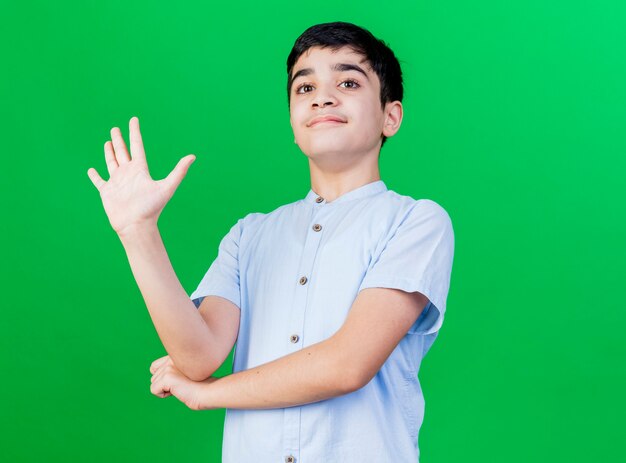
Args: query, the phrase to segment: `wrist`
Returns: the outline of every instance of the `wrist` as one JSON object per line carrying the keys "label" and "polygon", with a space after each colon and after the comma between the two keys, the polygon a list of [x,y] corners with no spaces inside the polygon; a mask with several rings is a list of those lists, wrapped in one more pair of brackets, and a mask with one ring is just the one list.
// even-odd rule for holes
{"label": "wrist", "polygon": [[124,227],[125,228],[117,232],[118,236],[123,244],[131,243],[139,239],[143,239],[148,236],[151,236],[158,233],[158,227],[156,221],[154,222],[145,222],[137,223]]}
{"label": "wrist", "polygon": [[210,410],[214,409],[221,408],[217,403],[215,394],[217,390],[216,385],[212,384],[222,378],[211,376],[205,380],[200,383],[200,387],[198,389],[197,396],[198,410]]}

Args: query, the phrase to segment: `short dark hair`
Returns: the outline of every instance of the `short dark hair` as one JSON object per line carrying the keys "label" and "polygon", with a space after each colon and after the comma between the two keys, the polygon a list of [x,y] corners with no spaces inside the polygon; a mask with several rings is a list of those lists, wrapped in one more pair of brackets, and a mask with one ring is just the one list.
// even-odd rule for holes
{"label": "short dark hair", "polygon": [[[293,81],[292,74],[293,68],[299,57],[310,48],[317,46],[324,48],[329,47],[334,50],[346,46],[365,56],[369,64],[380,80],[380,95],[381,105],[383,109],[386,103],[396,101],[402,101],[403,95],[403,84],[401,67],[397,58],[385,42],[376,38],[371,32],[354,24],[345,22],[331,22],[312,26],[305,30],[296,40],[287,60],[287,90],[288,104],[290,104],[290,93]],[[381,146],[385,143],[387,137],[383,135]]]}

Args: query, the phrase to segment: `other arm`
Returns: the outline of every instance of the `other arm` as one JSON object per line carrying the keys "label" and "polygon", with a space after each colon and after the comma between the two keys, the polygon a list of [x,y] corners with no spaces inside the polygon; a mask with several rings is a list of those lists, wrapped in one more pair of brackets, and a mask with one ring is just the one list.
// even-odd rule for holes
{"label": "other arm", "polygon": [[251,369],[202,383],[198,392],[198,409],[227,408],[258,409],[290,407],[315,402],[349,393],[366,385],[375,375],[421,313],[428,302],[427,297],[418,292],[408,293],[400,290],[387,288],[367,288],[359,293],[341,329],[328,339],[291,354]]}
{"label": "other arm", "polygon": [[[209,298],[203,305],[204,312],[197,310],[179,282],[172,267],[157,227],[158,217],[184,177],[195,156],[191,155],[181,158],[174,170],[163,180],[153,180],[150,174],[140,131],[138,118],[134,117],[129,121],[130,137],[130,154],[118,127],[111,129],[111,141],[107,141],[104,146],[105,159],[110,178],[105,182],[93,167],[86,172],[99,193],[111,225],[122,241],[133,273],[163,345],[181,371],[191,379],[202,380],[211,375],[221,364],[232,348],[238,327],[239,309],[231,302],[217,297]],[[203,316],[209,318],[209,313],[224,315],[212,324],[205,323]]]}
{"label": "other arm", "polygon": [[141,292],[155,327],[163,345],[172,361],[181,372],[194,381],[204,380],[214,373],[226,359],[236,340],[239,323],[239,308],[229,300],[216,296],[206,296],[198,310],[189,298],[179,281],[171,264],[157,227],[155,225],[121,236],[133,274]]}

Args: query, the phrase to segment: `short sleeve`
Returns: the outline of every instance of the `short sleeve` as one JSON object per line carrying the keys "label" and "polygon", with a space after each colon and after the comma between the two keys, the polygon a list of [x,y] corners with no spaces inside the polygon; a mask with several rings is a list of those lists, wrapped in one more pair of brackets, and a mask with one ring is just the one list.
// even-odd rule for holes
{"label": "short sleeve", "polygon": [[424,335],[437,332],[442,325],[446,309],[446,302],[450,281],[454,250],[454,233],[450,217],[444,209],[434,201],[423,199],[416,202],[397,227],[379,253],[373,257],[360,286],[359,291],[366,288],[378,287],[399,289],[408,292],[418,291],[428,297],[429,301],[409,332]]}
{"label": "short sleeve", "polygon": [[212,263],[196,289],[189,297],[198,309],[205,296],[214,295],[228,299],[240,308],[241,304],[239,276],[239,246],[244,219],[239,219],[236,224],[232,226],[228,233],[222,239],[218,248],[218,254],[216,258]]}

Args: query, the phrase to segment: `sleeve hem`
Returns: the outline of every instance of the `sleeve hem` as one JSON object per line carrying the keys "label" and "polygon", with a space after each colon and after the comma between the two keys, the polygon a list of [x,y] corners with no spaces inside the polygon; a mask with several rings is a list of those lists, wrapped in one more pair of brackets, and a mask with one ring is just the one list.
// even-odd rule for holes
{"label": "sleeve hem", "polygon": [[238,290],[230,290],[226,288],[222,288],[218,289],[204,289],[198,290],[193,292],[189,297],[198,309],[204,297],[212,295],[217,296],[224,298],[228,300],[237,306],[241,311],[240,295]]}
{"label": "sleeve hem", "polygon": [[[438,295],[433,291],[430,283],[425,279],[417,280],[389,276],[375,277],[369,278],[366,276],[359,288],[359,292],[363,289],[377,287],[395,289],[399,289],[409,293],[417,291],[423,294],[429,299],[431,307],[426,306],[424,309],[437,310],[429,315],[432,316],[436,315],[436,319],[430,328],[423,332],[414,330],[415,326],[411,327],[410,333],[426,335],[434,333],[440,329],[443,323],[445,312],[445,304],[440,299]],[[418,322],[422,322],[422,316],[420,315]]]}

